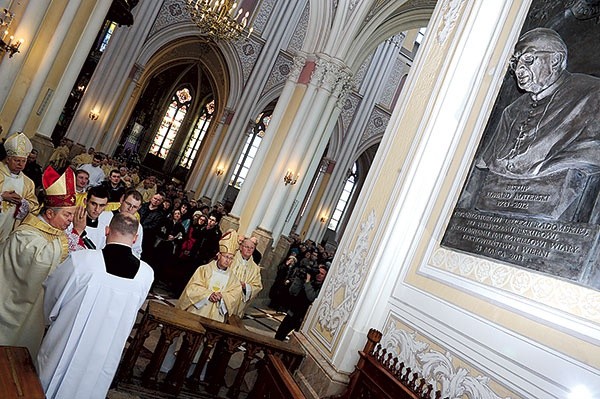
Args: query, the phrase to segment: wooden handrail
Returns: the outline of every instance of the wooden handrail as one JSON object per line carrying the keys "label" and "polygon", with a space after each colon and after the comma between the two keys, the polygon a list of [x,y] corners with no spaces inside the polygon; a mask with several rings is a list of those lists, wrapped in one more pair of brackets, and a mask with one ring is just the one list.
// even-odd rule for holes
{"label": "wooden handrail", "polygon": [[258,377],[254,391],[249,395],[249,399],[263,399],[267,398],[274,399],[305,399],[304,395],[293,378],[291,374],[280,359],[276,356],[269,354]]}
{"label": "wooden handrail", "polygon": [[[214,394],[224,385],[223,376],[232,355],[236,352],[243,352],[243,359],[234,382],[229,389],[228,395],[233,398],[238,396],[246,373],[252,362],[262,362],[268,355],[277,355],[289,370],[294,371],[299,365],[305,355],[303,351],[277,340],[248,330],[244,326],[229,325],[212,320],[153,301],[149,301],[146,311],[126,352],[117,374],[117,382],[130,381],[133,376],[133,370],[144,343],[151,331],[161,328],[161,335],[149,363],[141,375],[145,386],[178,394],[183,387],[188,371],[196,353],[201,349],[195,370],[188,382],[188,386],[194,389],[199,389],[201,372],[208,361],[207,390]],[[160,368],[166,356],[168,349],[177,337],[181,337],[182,342],[173,367],[161,384],[158,380]],[[236,324],[241,324],[239,319]]]}

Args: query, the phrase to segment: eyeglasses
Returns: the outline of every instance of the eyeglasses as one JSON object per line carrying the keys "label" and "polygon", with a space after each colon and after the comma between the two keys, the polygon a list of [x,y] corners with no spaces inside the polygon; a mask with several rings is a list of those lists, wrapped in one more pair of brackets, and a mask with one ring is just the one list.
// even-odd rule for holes
{"label": "eyeglasses", "polygon": [[510,69],[514,71],[517,69],[519,62],[529,68],[534,63],[537,58],[537,54],[551,54],[556,53],[556,51],[540,50],[529,51],[521,54],[516,54],[512,56],[509,61],[509,65]]}
{"label": "eyeglasses", "polygon": [[135,205],[131,203],[126,200],[125,199],[124,204],[129,208],[133,209],[137,209],[141,206],[138,205]]}

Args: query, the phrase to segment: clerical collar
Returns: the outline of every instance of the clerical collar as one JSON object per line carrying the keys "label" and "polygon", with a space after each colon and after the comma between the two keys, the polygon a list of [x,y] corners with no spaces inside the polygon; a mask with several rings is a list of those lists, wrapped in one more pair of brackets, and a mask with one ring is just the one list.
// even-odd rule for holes
{"label": "clerical collar", "polygon": [[86,226],[94,228],[97,228],[98,226],[98,219],[93,220],[93,219],[86,215]]}
{"label": "clerical collar", "polygon": [[570,74],[568,71],[563,71],[560,77],[553,83],[545,89],[540,92],[536,94],[531,94],[531,98],[535,101],[539,101],[555,93],[564,82]]}
{"label": "clerical collar", "polygon": [[119,242],[116,242],[112,241],[114,242],[108,242],[106,243],[107,247],[109,245],[119,245],[124,247],[131,248],[131,245],[130,245],[123,243]]}

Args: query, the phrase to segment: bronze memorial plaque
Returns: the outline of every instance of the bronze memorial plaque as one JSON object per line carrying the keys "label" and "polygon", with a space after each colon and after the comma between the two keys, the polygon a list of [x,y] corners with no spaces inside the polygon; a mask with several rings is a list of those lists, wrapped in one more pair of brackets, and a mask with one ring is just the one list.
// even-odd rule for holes
{"label": "bronze memorial plaque", "polygon": [[600,78],[600,42],[594,39],[600,36],[600,0],[562,1],[551,2],[534,0],[508,65],[507,72],[464,187],[443,238],[441,245],[549,274],[600,290],[600,265],[597,247],[600,229]]}

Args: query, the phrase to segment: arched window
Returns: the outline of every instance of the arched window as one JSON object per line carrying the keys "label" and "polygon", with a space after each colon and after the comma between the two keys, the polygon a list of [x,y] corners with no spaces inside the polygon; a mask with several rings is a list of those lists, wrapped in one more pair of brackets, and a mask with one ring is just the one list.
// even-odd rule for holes
{"label": "arched window", "polygon": [[101,35],[102,38],[100,44],[98,51],[100,52],[104,52],[111,38],[113,33],[117,26],[117,23],[110,21],[107,20],[102,28],[103,32]]}
{"label": "arched window", "polygon": [[182,168],[190,169],[210,124],[215,108],[214,100],[202,108],[202,111],[192,134],[187,143],[182,157],[179,164]]}
{"label": "arched window", "polygon": [[192,100],[192,97],[188,88],[182,88],[175,93],[160,125],[159,129],[154,138],[149,153],[164,159],[166,158],[184,119]]}
{"label": "arched window", "polygon": [[265,131],[271,119],[271,113],[262,112],[258,117],[252,132],[248,137],[241,155],[238,159],[234,172],[229,184],[239,189],[243,184],[260,145],[264,136]]}
{"label": "arched window", "polygon": [[357,179],[357,166],[355,162],[351,171],[351,172],[346,180],[342,193],[331,218],[328,227],[330,230],[337,231],[338,226],[340,221],[343,217],[347,209],[355,187]]}

